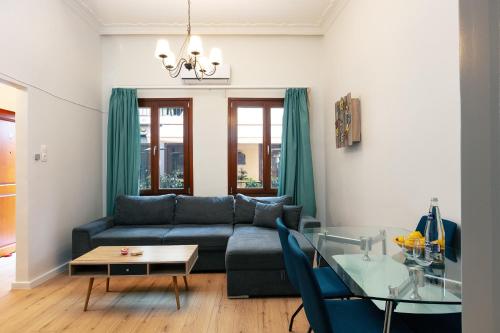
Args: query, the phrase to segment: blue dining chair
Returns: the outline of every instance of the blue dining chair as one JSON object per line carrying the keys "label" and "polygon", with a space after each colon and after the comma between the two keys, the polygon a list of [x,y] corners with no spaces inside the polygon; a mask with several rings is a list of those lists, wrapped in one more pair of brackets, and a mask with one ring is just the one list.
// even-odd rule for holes
{"label": "blue dining chair", "polygon": [[[347,298],[353,295],[335,272],[329,267],[321,267],[319,268],[312,268],[313,272],[319,284],[320,288],[321,297],[333,299],[338,298]],[[288,237],[290,233],[289,229],[284,225],[281,218],[277,218],[276,223],[281,244],[286,272],[293,287],[299,292],[299,283],[291,262],[288,244]],[[289,331],[291,332],[293,327],[293,323],[296,316],[303,308],[303,304],[301,304],[293,314],[290,320],[289,327]]]}
{"label": "blue dining chair", "polygon": [[[377,308],[371,300],[331,300],[322,298],[320,286],[308,259],[300,248],[296,239],[293,235],[288,235],[288,242],[291,262],[299,282],[299,287],[304,306],[305,312],[310,325],[309,333],[312,329],[316,333],[381,333],[384,323],[384,313]],[[402,322],[398,318],[393,316],[391,324],[391,333],[402,333],[411,332],[409,328]]]}

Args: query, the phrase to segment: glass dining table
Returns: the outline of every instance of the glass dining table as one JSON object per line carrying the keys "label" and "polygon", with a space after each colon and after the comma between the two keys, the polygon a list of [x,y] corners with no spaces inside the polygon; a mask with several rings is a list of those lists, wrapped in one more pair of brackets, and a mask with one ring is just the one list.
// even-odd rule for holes
{"label": "glass dining table", "polygon": [[385,316],[383,332],[390,332],[392,312],[420,314],[454,313],[461,312],[462,297],[461,292],[461,264],[459,255],[451,248],[446,248],[444,265],[423,267],[417,264],[409,255],[405,255],[402,250],[394,241],[396,236],[409,234],[410,230],[392,227],[352,226],[336,226],[338,227],[306,228],[302,232],[316,250],[318,258],[322,258],[339,276],[352,292],[355,297],[371,299],[379,309],[385,311]]}

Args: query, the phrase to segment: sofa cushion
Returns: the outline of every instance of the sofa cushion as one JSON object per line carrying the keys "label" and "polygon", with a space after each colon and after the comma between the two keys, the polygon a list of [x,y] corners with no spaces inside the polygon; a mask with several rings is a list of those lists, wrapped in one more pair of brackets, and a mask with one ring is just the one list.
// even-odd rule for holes
{"label": "sofa cushion", "polygon": [[302,206],[286,205],[284,205],[283,208],[283,216],[282,216],[284,224],[290,229],[297,230],[299,229],[300,222],[301,218]]}
{"label": "sofa cushion", "polygon": [[117,197],[115,207],[115,218],[114,223],[117,225],[159,225],[172,224],[174,220],[175,194],[167,194],[169,195],[149,196],[121,196]]}
{"label": "sofa cushion", "polygon": [[257,201],[256,205],[254,218],[253,223],[254,226],[258,226],[263,227],[276,229],[276,219],[283,216],[283,204],[266,204],[258,202]]}
{"label": "sofa cushion", "polygon": [[233,220],[234,203],[234,199],[232,196],[208,197],[184,196],[182,195],[177,197],[175,219],[175,224],[232,224]]}
{"label": "sofa cushion", "polygon": [[220,250],[225,251],[229,237],[233,234],[233,224],[227,224],[199,225],[184,224],[186,225],[177,225],[166,235],[163,241],[163,244],[168,245],[176,245],[197,244],[200,251],[218,251]]}
{"label": "sofa cushion", "polygon": [[292,205],[292,196],[268,197],[251,197],[240,194],[235,195],[235,223],[253,223],[253,220],[255,213],[256,202],[267,203],[277,203],[285,205]]}
{"label": "sofa cushion", "polygon": [[[226,254],[226,270],[279,270],[284,269],[281,244],[277,230],[250,225],[235,225],[233,234],[229,239]],[[303,249],[312,262],[314,250],[308,241],[298,232],[294,230],[289,230],[297,239],[301,248]]]}
{"label": "sofa cushion", "polygon": [[102,246],[149,245],[161,245],[164,237],[171,229],[171,226],[147,225],[143,226],[115,226],[97,234],[92,237],[91,242],[93,247]]}

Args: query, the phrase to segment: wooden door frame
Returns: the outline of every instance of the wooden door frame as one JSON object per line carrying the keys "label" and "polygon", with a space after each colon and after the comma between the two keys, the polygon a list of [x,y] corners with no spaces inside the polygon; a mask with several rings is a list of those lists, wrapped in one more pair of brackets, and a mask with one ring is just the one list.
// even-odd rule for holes
{"label": "wooden door frame", "polygon": [[[0,257],[8,255],[16,251],[16,243],[17,239],[15,239],[16,232],[14,232],[14,242],[5,245],[0,247]],[[15,112],[0,108],[0,121],[5,121],[15,123]],[[2,184],[2,190],[3,194],[9,197],[16,196],[16,187],[15,183],[13,184]],[[17,228],[15,217],[14,218],[14,230],[18,229]]]}

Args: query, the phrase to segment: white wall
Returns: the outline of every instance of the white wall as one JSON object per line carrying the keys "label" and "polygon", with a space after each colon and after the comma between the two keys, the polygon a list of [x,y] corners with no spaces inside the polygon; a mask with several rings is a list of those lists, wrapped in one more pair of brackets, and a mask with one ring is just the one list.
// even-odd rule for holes
{"label": "white wall", "polygon": [[[101,173],[101,146],[100,77],[100,36],[61,0],[5,0],[0,3],[0,43],[5,48],[0,54],[0,78],[16,83],[23,88],[16,113],[17,173],[17,273],[15,287],[29,287],[41,282],[71,257],[71,229],[101,215],[102,210]],[[48,146],[48,163],[35,162],[33,157],[43,143]]]}
{"label": "white wall", "polygon": [[[312,65],[321,58],[321,37],[233,36],[202,36],[205,49],[216,46],[223,50],[224,62],[231,65],[233,85],[271,86],[304,86],[311,87],[311,134],[318,213],[319,218],[324,218],[324,156],[323,113],[321,93],[321,83],[318,69]],[[196,195],[227,195],[227,97],[284,97],[284,90],[183,90],[163,89],[159,90],[139,89],[139,97],[193,97],[193,145],[194,191]],[[102,109],[107,110],[112,86],[150,86],[181,85],[180,79],[171,79],[153,55],[157,37],[149,36],[107,36],[102,39],[103,94]],[[169,36],[171,47],[176,50],[182,41],[180,36]]]}
{"label": "white wall", "polygon": [[[431,196],[439,197],[442,215],[460,223],[460,122],[458,5],[456,1],[410,0],[406,1],[392,0],[350,0],[324,38],[325,66],[325,96],[326,196],[327,220],[328,224],[391,225],[413,228],[422,214],[426,212]],[[347,149],[336,149],[334,133],[334,101],[349,92],[361,99],[362,141],[358,146]]]}

